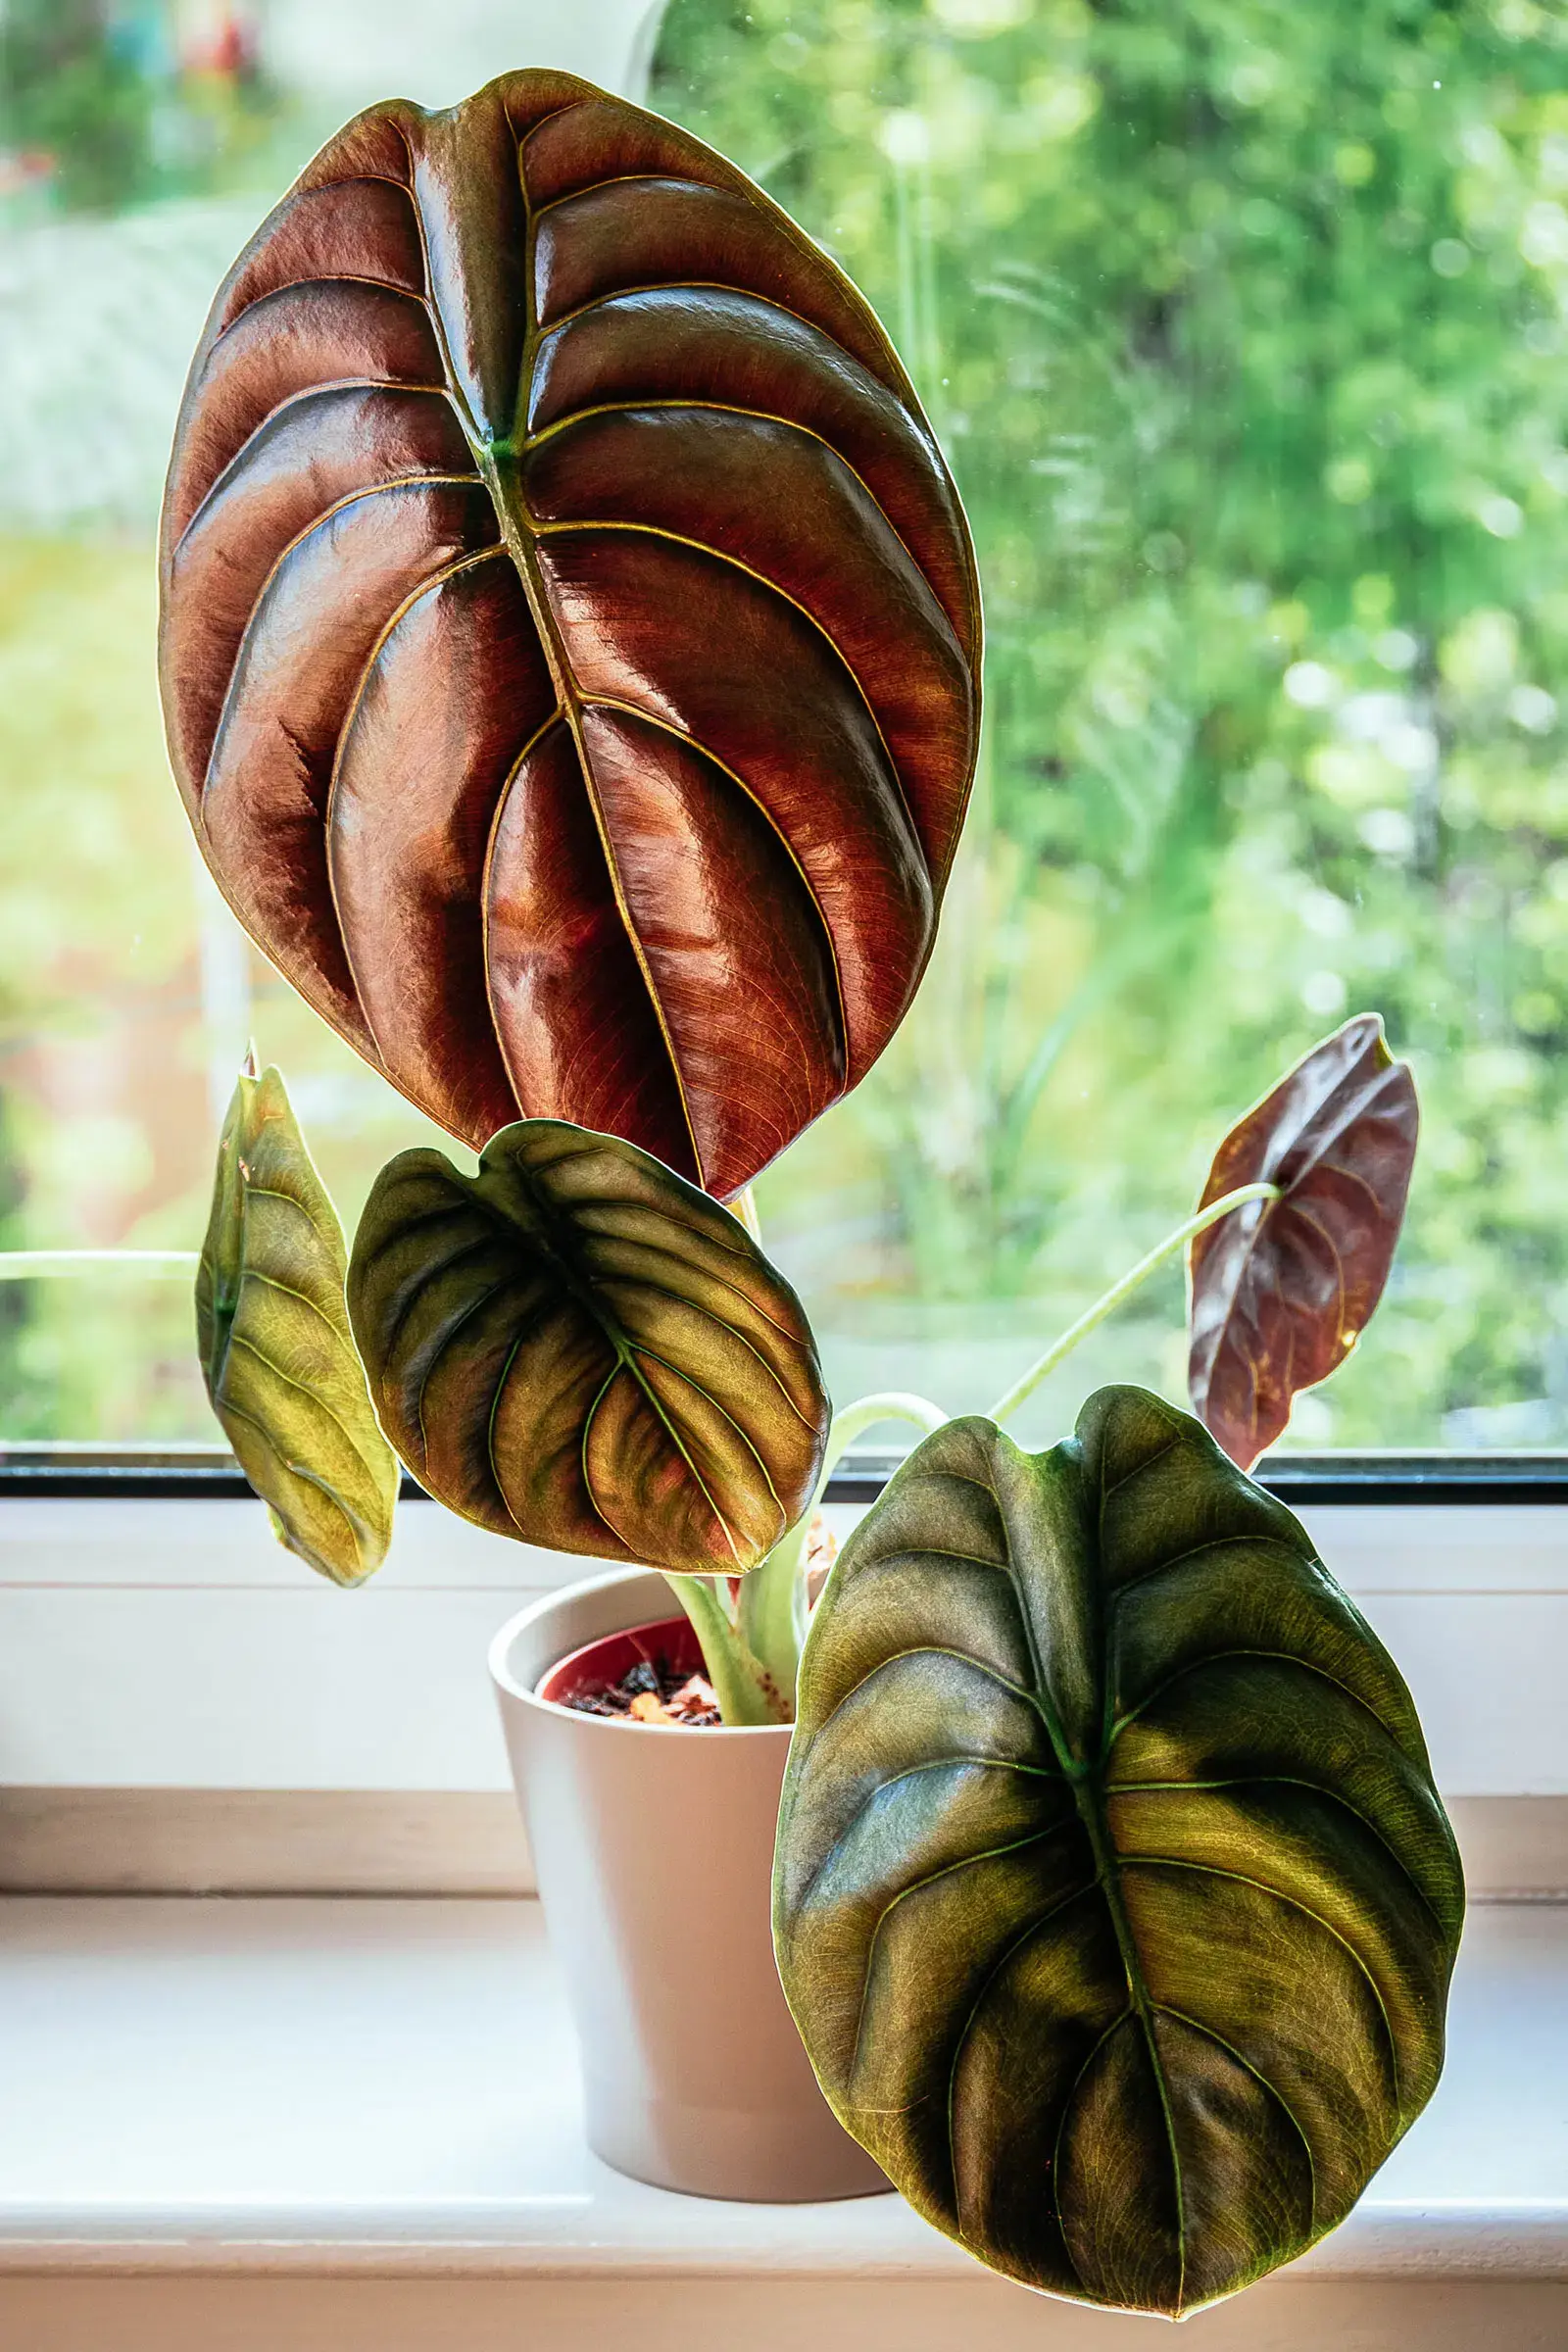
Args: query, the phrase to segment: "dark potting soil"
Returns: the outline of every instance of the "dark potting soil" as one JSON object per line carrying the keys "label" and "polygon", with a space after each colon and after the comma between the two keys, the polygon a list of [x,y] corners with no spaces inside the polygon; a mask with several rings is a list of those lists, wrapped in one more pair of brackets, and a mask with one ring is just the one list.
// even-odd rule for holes
{"label": "dark potting soil", "polygon": [[563,1703],[575,1710],[608,1717],[629,1717],[643,1722],[696,1728],[720,1725],[721,1717],[711,1686],[702,1674],[673,1669],[662,1655],[636,1661],[614,1684],[581,1690],[564,1698]]}

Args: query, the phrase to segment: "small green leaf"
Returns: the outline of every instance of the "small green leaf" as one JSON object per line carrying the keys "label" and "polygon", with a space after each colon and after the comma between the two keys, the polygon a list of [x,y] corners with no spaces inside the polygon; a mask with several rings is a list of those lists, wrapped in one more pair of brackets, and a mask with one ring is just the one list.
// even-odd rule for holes
{"label": "small green leaf", "polygon": [[1085,2302],[1179,2316],[1230,2293],[1302,2251],[1341,2220],[1429,2097],[1442,2067],[1446,1995],[1463,1916],[1461,1872],[1411,1702],[1396,1668],[1290,1513],[1232,1465],[1198,1423],[1141,1391],[1107,1388],[1088,1402],[1073,1439],[1032,1457],[980,1418],[952,1423],[918,1447],[846,1544],[806,1642],[775,1866],[775,1939],[785,1991],[833,2108],[921,2213],[986,2263],[1033,2286]]}
{"label": "small green leaf", "polygon": [[198,1343],[209,1396],[246,1477],[269,1510],[277,1540],[337,1585],[357,1586],[380,1566],[389,1545],[400,1477],[397,1459],[377,1425],[349,1325],[345,1297],[346,1250],[339,1221],[308,1152],[279,1073],[269,1067],[261,1076],[241,1075],[220,1137],[211,1214],[195,1284]]}
{"label": "small green leaf", "polygon": [[355,1239],[348,1283],[351,1316],[383,1425],[414,1474],[439,1501],[496,1532],[541,1544],[685,1573],[743,1572],[763,1558],[810,1500],[830,1414],[812,1336],[799,1299],[733,1214],[636,1146],[564,1122],[532,1119],[505,1128],[488,1143],[472,1179],[432,1149],[401,1153],[377,1177]]}

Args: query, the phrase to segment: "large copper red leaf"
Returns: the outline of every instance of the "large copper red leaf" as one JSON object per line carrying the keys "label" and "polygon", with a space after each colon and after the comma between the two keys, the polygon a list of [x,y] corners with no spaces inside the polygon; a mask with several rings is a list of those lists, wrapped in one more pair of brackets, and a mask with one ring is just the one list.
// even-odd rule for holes
{"label": "large copper red leaf", "polygon": [[906,1011],[925,962],[974,767],[980,624],[971,548],[956,493],[906,378],[869,309],[837,268],[745,176],[685,132],[567,75],[508,75],[445,115],[394,101],[361,116],[327,145],[249,244],[220,290],[189,374],[162,526],[161,677],[173,766],[206,858],[243,923],[310,1003],[447,1130],[477,1146],[522,1111],[623,1135],[720,1197],[734,1192],[870,1067]]}
{"label": "large copper red leaf", "polygon": [[1279,1186],[1278,1200],[1252,1201],[1219,1220],[1191,1244],[1189,1386],[1194,1409],[1233,1459],[1246,1469],[1284,1431],[1296,1394],[1325,1379],[1348,1355],[1382,1296],[1397,1244],[1416,1148],[1418,1109],[1411,1070],[1389,1054],[1379,1016],[1362,1013],[1314,1048],[1228,1134],[1215,1157],[1200,1206],[1254,1182]]}

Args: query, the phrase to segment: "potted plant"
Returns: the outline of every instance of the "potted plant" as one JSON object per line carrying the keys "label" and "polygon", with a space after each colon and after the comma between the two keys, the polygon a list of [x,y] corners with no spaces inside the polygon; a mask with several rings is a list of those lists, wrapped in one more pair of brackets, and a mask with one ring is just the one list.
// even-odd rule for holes
{"label": "potted plant", "polygon": [[[203,852],[239,916],[313,1005],[479,1158],[476,1174],[423,1150],[381,1172],[347,1257],[275,1073],[243,1076],[223,1139],[197,1304],[210,1394],[285,1542],[346,1584],[385,1553],[399,1457],[434,1497],[502,1534],[620,1564],[514,1620],[492,1659],[545,1895],[583,2026],[592,2143],[632,2172],[712,2193],[806,2197],[895,2184],[982,2258],[1033,2285],[1098,2302],[1179,2312],[1244,2284],[1334,2225],[1435,2081],[1462,1888],[1408,1696],[1375,1639],[1247,1467],[1365,1325],[1393,1256],[1415,1140],[1414,1090],[1365,1015],[1317,1048],[1226,1139],[1199,1210],[982,1417],[953,1422],[919,1396],[873,1397],[831,1417],[808,1319],[757,1238],[749,1179],[865,1072],[905,1013],[926,960],[974,766],[980,661],[979,600],[962,510],[902,367],[856,289],[745,176],[677,128],[562,74],[517,74],[440,117],[398,102],[363,115],[323,150],[229,272],[191,369],[165,503],[161,665],[172,759]],[[1178,1248],[1190,1249],[1194,1418],[1137,1391],[1102,1391],[1061,1447],[1028,1457],[1000,1425],[1087,1325]],[[833,1568],[806,1630],[813,1504],[842,1446],[892,1413],[925,1434]]]}

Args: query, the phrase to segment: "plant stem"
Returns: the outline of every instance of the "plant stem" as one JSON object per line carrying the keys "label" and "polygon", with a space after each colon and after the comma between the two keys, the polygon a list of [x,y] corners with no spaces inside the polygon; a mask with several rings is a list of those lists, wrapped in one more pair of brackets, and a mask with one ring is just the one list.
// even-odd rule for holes
{"label": "plant stem", "polygon": [[1192,1240],[1230,1213],[1253,1201],[1274,1201],[1282,1197],[1279,1186],[1262,1181],[1242,1187],[1201,1208],[1169,1235],[1113,1285],[1052,1344],[1052,1346],[990,1409],[989,1418],[1002,1425],[1083,1339],[1108,1317],[1152,1274]]}
{"label": "plant stem", "polygon": [[817,1508],[832,1473],[846,1450],[865,1430],[886,1419],[911,1422],[926,1436],[945,1426],[951,1417],[943,1408],[917,1395],[901,1392],[873,1393],[835,1413],[810,1509]]}
{"label": "plant stem", "polygon": [[743,1224],[754,1243],[760,1248],[761,1238],[760,1219],[752,1188],[748,1183],[737,1193],[729,1203],[731,1211]]}
{"label": "plant stem", "polygon": [[695,1629],[724,1726],[732,1728],[786,1723],[793,1719],[793,1683],[782,1689],[750,1650],[732,1619],[717,1579],[665,1571],[665,1580]]}
{"label": "plant stem", "polygon": [[199,1264],[199,1252],[185,1250],[106,1249],[100,1250],[42,1250],[0,1251],[0,1280],[28,1280],[41,1276],[67,1276],[86,1274],[106,1265],[122,1264],[148,1275],[167,1279],[186,1275]]}
{"label": "plant stem", "polygon": [[832,1472],[848,1446],[867,1428],[884,1419],[910,1420],[926,1434],[946,1423],[948,1415],[926,1399],[903,1393],[883,1393],[858,1400],[834,1416],[817,1481],[808,1505],[768,1556],[743,1579],[738,1605],[739,1636],[749,1655],[761,1666],[774,1686],[786,1694],[793,1720],[794,1693],[808,1618],[805,1564],[811,1524]]}

